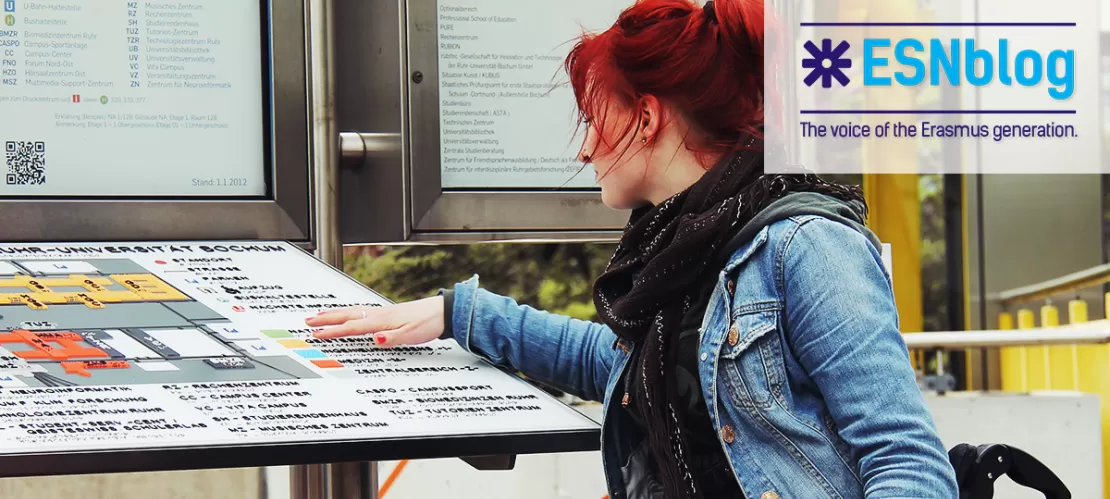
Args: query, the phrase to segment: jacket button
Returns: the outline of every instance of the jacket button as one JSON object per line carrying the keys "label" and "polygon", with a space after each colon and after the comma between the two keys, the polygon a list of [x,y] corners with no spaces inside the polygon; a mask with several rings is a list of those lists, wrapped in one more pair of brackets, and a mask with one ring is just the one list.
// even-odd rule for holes
{"label": "jacket button", "polygon": [[728,333],[727,340],[730,346],[737,346],[739,339],[739,335],[738,330],[735,324],[733,324],[730,329]]}
{"label": "jacket button", "polygon": [[773,491],[766,491],[761,495],[761,499],[779,499],[779,495]]}
{"label": "jacket button", "polygon": [[735,439],[735,435],[734,431],[730,425],[724,425],[721,430],[721,436],[724,442],[728,444],[733,443]]}

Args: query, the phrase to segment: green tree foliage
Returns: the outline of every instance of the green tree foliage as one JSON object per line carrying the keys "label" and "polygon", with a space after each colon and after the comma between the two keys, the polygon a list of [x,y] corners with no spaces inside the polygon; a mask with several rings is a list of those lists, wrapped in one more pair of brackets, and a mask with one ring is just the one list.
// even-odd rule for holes
{"label": "green tree foliage", "polygon": [[431,246],[391,246],[347,249],[343,268],[349,275],[397,303],[434,295],[442,288],[446,288],[477,274],[484,289],[513,298],[519,302],[536,308],[591,321],[596,315],[591,296],[592,284],[604,269],[614,248],[612,244],[490,244]]}

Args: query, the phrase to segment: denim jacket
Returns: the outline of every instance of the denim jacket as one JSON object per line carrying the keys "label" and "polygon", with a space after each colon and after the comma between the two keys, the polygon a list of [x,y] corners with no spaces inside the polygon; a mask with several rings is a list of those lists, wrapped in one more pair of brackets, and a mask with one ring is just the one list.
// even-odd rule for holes
{"label": "denim jacket", "polygon": [[[793,216],[768,224],[733,252],[718,275],[702,322],[699,352],[700,381],[714,429],[747,499],[872,498],[958,498],[955,474],[920,391],[899,328],[891,282],[873,242],[852,227],[820,216]],[[614,394],[634,346],[619,340],[607,326],[540,311],[481,289],[476,276],[454,286],[449,327],[461,347],[493,363],[517,369],[529,377],[603,405],[602,448],[604,470],[611,499],[631,499],[629,477],[651,472],[633,469],[640,437]]]}

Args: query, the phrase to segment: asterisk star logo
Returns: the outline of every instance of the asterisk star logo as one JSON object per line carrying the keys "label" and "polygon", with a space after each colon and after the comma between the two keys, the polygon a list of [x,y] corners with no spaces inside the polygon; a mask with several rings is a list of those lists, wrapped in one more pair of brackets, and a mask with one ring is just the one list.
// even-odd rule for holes
{"label": "asterisk star logo", "polygon": [[850,47],[848,41],[843,41],[833,50],[831,39],[823,39],[820,50],[812,41],[807,41],[803,47],[813,56],[802,59],[802,68],[812,69],[804,81],[807,86],[811,86],[820,78],[823,88],[831,88],[834,77],[842,86],[847,86],[850,80],[843,70],[852,67],[852,60],[843,56]]}

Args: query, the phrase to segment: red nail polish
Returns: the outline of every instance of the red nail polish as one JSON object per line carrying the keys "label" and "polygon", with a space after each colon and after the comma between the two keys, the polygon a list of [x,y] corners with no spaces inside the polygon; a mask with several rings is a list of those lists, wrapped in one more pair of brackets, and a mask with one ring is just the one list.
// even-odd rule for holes
{"label": "red nail polish", "polygon": [[374,336],[376,344],[384,344],[386,340],[384,334],[379,333]]}

